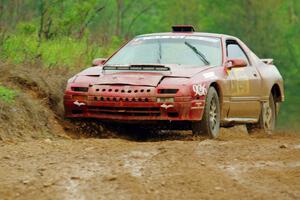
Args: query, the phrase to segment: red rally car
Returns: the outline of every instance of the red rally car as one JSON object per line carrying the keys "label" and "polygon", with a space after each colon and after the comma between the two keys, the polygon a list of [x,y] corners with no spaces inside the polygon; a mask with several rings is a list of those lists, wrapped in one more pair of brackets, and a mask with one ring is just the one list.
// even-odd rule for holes
{"label": "red rally car", "polygon": [[96,118],[102,121],[124,122],[141,124],[153,124],[162,128],[166,127],[174,129],[191,129],[194,134],[206,134],[213,138],[218,137],[220,126],[230,127],[236,124],[245,124],[249,131],[260,129],[268,132],[273,131],[279,109],[279,103],[284,100],[283,80],[272,59],[260,59],[241,41],[237,38],[229,35],[194,32],[194,28],[188,25],[172,26],[172,32],[141,35],[134,38],[121,48],[108,59],[94,59],[93,66],[77,74],[68,80],[64,97],[65,117],[70,118]]}

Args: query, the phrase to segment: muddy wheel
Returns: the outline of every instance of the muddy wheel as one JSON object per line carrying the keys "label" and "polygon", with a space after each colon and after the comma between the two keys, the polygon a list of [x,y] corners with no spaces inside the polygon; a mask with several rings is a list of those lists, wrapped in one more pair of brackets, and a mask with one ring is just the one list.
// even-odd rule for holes
{"label": "muddy wheel", "polygon": [[212,87],[210,87],[208,91],[208,93],[206,97],[206,102],[203,115],[202,120],[198,122],[193,122],[192,126],[192,130],[194,135],[207,135],[211,138],[216,138],[219,136],[220,122],[220,107],[219,98],[216,90]]}
{"label": "muddy wheel", "polygon": [[246,126],[249,134],[256,132],[262,132],[270,134],[274,131],[276,123],[276,106],[273,95],[271,94],[269,98],[269,101],[263,103],[262,105],[261,112],[258,123],[254,124],[247,124]]}

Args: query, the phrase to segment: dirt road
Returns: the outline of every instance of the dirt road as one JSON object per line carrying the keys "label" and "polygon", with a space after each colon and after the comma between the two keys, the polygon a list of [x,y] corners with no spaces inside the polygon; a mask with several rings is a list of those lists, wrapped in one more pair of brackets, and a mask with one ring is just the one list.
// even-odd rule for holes
{"label": "dirt road", "polygon": [[218,140],[209,140],[202,138],[195,138],[186,133],[169,132],[159,136],[151,136],[143,140],[127,139],[100,139],[96,138],[76,139],[35,140],[26,142],[10,143],[0,143],[0,199],[137,199],[300,199],[300,135],[275,135],[270,137],[266,136],[249,136],[245,134],[235,135],[226,134]]}

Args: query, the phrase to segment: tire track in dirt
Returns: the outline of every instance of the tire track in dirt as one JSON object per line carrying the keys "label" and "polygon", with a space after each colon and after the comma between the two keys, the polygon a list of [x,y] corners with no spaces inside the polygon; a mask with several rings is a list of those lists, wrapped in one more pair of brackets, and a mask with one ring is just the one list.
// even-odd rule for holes
{"label": "tire track in dirt", "polygon": [[[184,198],[193,199],[205,198],[212,199],[220,199],[224,198],[237,199],[270,198],[279,199],[296,199],[300,197],[299,188],[300,167],[299,163],[300,149],[300,136],[276,136],[271,138],[260,138],[252,137],[211,140],[182,141],[174,140],[155,142],[140,142],[117,139],[90,139],[45,141],[41,140],[11,144],[0,143],[0,196],[10,199],[31,199],[39,197],[39,199],[129,199],[180,199]],[[287,144],[287,148],[280,148],[282,143]]]}

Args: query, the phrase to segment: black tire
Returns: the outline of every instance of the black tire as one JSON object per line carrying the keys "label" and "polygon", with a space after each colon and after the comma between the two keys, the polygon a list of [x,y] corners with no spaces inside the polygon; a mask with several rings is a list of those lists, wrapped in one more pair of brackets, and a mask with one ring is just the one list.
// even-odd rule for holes
{"label": "black tire", "polygon": [[193,122],[192,125],[192,130],[194,135],[207,135],[211,138],[213,139],[218,137],[219,136],[220,124],[220,108],[219,97],[217,92],[215,88],[211,87],[210,87],[207,94],[206,99],[203,116],[201,121]]}
{"label": "black tire", "polygon": [[269,98],[269,101],[263,103],[262,106],[260,115],[259,120],[256,124],[247,124],[246,126],[249,134],[256,132],[261,132],[270,134],[275,130],[277,114],[276,107],[276,103],[275,103],[273,95],[271,94]]}

